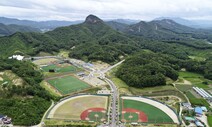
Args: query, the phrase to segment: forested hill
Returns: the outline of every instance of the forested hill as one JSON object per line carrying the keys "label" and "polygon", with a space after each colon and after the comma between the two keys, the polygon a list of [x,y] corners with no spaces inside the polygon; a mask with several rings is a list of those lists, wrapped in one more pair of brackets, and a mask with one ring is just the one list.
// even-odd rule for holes
{"label": "forested hill", "polygon": [[162,41],[169,43],[177,43],[183,45],[189,46],[201,49],[212,49],[212,46],[207,44],[212,42],[212,31],[207,30],[197,29],[191,28],[177,23],[171,20],[167,19],[162,19],[164,20],[154,20],[150,22],[146,22],[142,21],[136,24],[130,25],[123,30],[121,31],[128,34],[146,38],[153,40]]}
{"label": "forested hill", "polygon": [[39,29],[30,27],[29,26],[25,26],[17,25],[13,24],[7,25],[0,23],[0,36],[7,36],[15,33],[16,32],[41,32]]}
{"label": "forested hill", "polygon": [[118,69],[115,75],[124,81],[129,85],[135,87],[149,87],[162,85],[166,85],[166,78],[168,77],[173,80],[177,80],[178,78],[178,72],[181,68],[185,68],[186,70],[204,75],[205,78],[212,79],[212,69],[211,65],[212,61],[211,62],[211,57],[208,57],[205,61],[199,62],[187,59],[188,60],[179,59],[170,55],[159,53],[154,53],[150,51],[142,51],[133,55],[127,59],[125,61]]}
{"label": "forested hill", "polygon": [[[25,54],[33,55],[38,53],[41,51],[52,53],[54,51],[58,51],[61,49],[66,49],[70,51],[70,56],[76,58],[87,60],[101,60],[110,63],[119,60],[120,56],[125,56],[126,54],[130,54],[134,52],[138,51],[139,47],[134,41],[121,33],[118,32],[107,25],[100,19],[93,15],[89,15],[83,23],[77,25],[73,25],[66,27],[61,27],[49,32],[44,34],[34,33],[17,33],[8,37],[0,38],[1,49],[5,49],[6,48],[10,50],[1,50],[0,51],[1,54],[9,56],[15,52],[21,52]],[[71,49],[72,47],[76,47],[72,50]]]}
{"label": "forested hill", "polygon": [[[146,22],[141,22],[137,24],[128,26],[118,23],[113,23],[110,26],[102,20],[97,17],[93,15],[89,15],[83,23],[77,25],[73,25],[65,27],[56,28],[55,30],[44,33],[21,33],[19,32],[7,37],[0,37],[0,55],[7,57],[13,54],[35,55],[42,51],[43,52],[53,53],[58,52],[62,49],[68,50],[70,52],[69,56],[87,61],[94,60],[100,60],[108,63],[112,63],[118,61],[125,56],[137,52],[142,49],[147,49],[151,50],[155,52],[161,52],[167,54],[173,55],[179,58],[187,59],[189,55],[194,55],[196,51],[210,50],[212,49],[212,45],[208,44],[207,40],[210,40],[211,36],[209,31],[207,32],[200,30],[199,33],[207,33],[205,34],[193,34],[198,30],[181,25],[169,20]],[[122,27],[121,29],[127,29],[130,31],[125,31],[119,32],[114,29]]]}

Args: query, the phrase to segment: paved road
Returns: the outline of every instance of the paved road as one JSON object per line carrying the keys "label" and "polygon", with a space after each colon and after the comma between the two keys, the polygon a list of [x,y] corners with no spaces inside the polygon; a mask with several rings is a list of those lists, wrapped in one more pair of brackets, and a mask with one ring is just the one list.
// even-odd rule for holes
{"label": "paved road", "polygon": [[105,78],[105,80],[110,86],[113,93],[112,92],[111,106],[112,110],[111,108],[111,115],[109,115],[110,120],[111,118],[110,127],[116,127],[116,126],[118,122],[118,106],[116,106],[116,102],[118,102],[118,91],[115,85],[112,81],[107,78]]}
{"label": "paved road", "polygon": [[123,60],[114,65],[107,68],[108,69],[101,70],[101,72],[100,72],[103,79],[108,83],[110,87],[112,92],[111,107],[112,108],[111,111],[111,115],[109,115],[109,119],[111,119],[110,124],[111,122],[110,127],[117,127],[118,125],[119,118],[118,113],[118,106],[116,106],[116,104],[118,101],[119,96],[118,91],[115,85],[110,79],[106,78],[104,74],[113,68],[119,65],[123,62],[125,61]]}

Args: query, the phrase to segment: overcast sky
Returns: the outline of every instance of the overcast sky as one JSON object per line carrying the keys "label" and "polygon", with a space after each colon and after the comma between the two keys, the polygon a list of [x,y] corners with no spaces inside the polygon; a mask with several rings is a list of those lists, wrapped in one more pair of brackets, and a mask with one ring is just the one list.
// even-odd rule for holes
{"label": "overcast sky", "polygon": [[212,0],[0,0],[0,17],[8,17],[22,19],[27,19],[40,21],[43,20],[84,20],[87,15],[93,14],[103,19],[115,19],[122,18],[127,19],[150,20],[159,17],[180,17],[190,19],[203,19],[212,20]]}

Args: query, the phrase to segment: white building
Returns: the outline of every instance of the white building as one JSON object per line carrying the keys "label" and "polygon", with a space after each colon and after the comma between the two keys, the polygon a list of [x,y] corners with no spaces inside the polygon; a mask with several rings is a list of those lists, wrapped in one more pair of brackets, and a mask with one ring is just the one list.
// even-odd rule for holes
{"label": "white building", "polygon": [[8,58],[10,59],[12,59],[21,60],[19,61],[23,60],[24,56],[18,55],[14,55],[10,57]]}

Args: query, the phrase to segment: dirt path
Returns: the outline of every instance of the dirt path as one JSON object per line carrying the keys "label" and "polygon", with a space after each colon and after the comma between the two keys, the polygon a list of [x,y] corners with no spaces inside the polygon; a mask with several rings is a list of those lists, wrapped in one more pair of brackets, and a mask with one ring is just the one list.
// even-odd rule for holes
{"label": "dirt path", "polygon": [[146,103],[158,108],[168,115],[174,122],[175,123],[179,124],[180,123],[176,114],[175,113],[175,112],[165,105],[162,104],[156,101],[153,101],[153,100],[141,97],[121,97],[124,99],[128,99],[132,100],[139,101]]}

